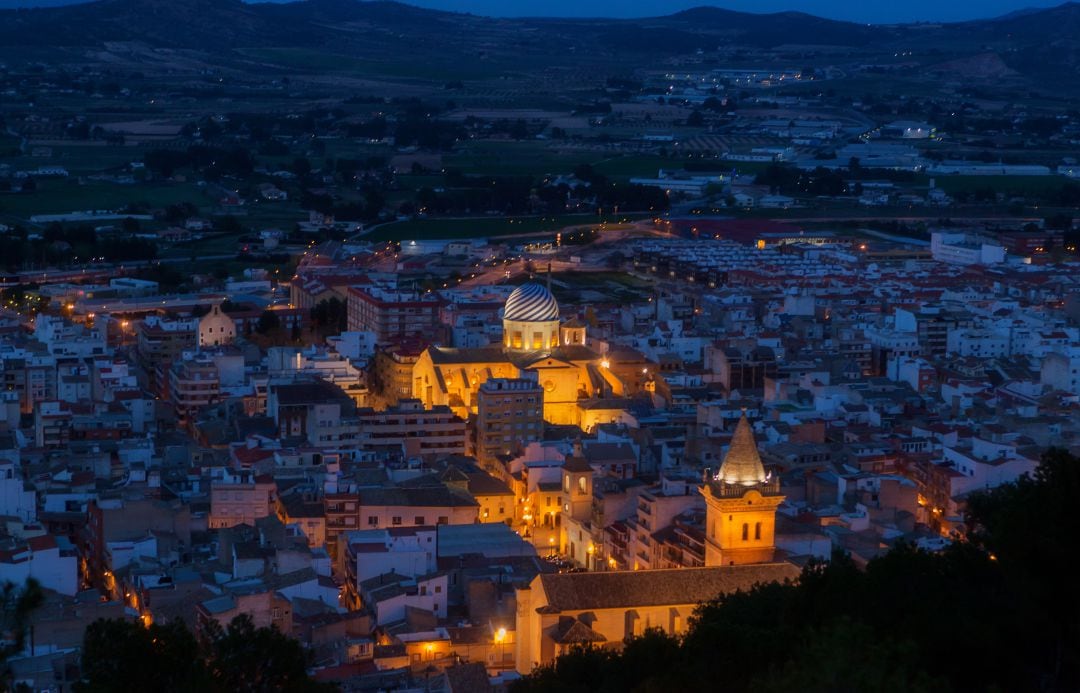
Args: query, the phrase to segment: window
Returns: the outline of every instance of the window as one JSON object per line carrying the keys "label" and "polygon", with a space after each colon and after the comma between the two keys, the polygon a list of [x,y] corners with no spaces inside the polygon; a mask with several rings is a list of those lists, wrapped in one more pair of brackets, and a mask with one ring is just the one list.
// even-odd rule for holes
{"label": "window", "polygon": [[425,520],[424,516],[416,516],[414,519],[414,524],[420,526],[418,525],[423,525],[425,524]]}
{"label": "window", "polygon": [[449,524],[447,516],[439,516],[437,519],[437,524],[441,525],[445,525]]}
{"label": "window", "polygon": [[755,540],[761,540],[761,522],[757,522],[755,525]]}
{"label": "window", "polygon": [[749,526],[747,522],[742,525],[742,540],[747,541],[749,537]]}
{"label": "window", "polygon": [[[392,517],[392,524],[396,526],[401,525],[402,523],[402,518],[399,516],[396,516]],[[745,525],[744,527],[744,534],[745,532]]]}
{"label": "window", "polygon": [[438,594],[441,593],[441,585],[436,585],[434,588],[434,593]]}

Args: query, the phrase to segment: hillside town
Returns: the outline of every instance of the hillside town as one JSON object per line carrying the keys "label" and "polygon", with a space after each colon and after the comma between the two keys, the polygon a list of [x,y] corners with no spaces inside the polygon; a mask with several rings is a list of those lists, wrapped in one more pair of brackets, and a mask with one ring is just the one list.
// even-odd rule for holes
{"label": "hillside town", "polygon": [[115,690],[511,693],[590,691],[1080,690],[1080,605],[1069,582],[1080,474],[1080,131],[1076,3],[954,22],[860,23],[790,12],[758,15],[705,6],[654,17],[493,17],[378,1],[98,0],[0,3],[0,690],[66,693]]}
{"label": "hillside town", "polygon": [[[479,676],[500,686],[580,643],[616,642],[650,628],[683,631],[696,603],[718,593],[797,576],[800,566],[841,549],[862,566],[903,541],[936,551],[961,536],[969,494],[1018,479],[1052,446],[1077,449],[1080,431],[1080,292],[1078,263],[1024,254],[1038,233],[987,234],[987,229],[934,230],[932,243],[805,232],[788,223],[656,218],[579,247],[528,250],[498,242],[426,242],[418,249],[366,242],[312,244],[290,278],[249,271],[243,280],[205,280],[199,293],[175,295],[146,280],[115,278],[103,283],[43,282],[23,299],[37,309],[4,308],[0,365],[4,380],[1,581],[39,580],[49,598],[33,617],[33,641],[11,664],[18,678],[45,689],[74,671],[84,628],[99,617],[133,617],[147,624],[180,619],[195,631],[244,613],[297,639],[313,652],[314,677],[347,686],[413,685],[426,677]],[[408,279],[463,267],[474,272],[426,288]]]}

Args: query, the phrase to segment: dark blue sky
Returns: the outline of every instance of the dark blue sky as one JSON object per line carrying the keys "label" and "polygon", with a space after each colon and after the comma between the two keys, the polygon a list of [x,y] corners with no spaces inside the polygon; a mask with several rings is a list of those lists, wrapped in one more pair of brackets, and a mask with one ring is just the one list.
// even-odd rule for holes
{"label": "dark blue sky", "polygon": [[887,23],[892,22],[951,22],[999,15],[1028,8],[1050,8],[1064,0],[863,0],[856,2],[849,0],[725,0],[721,2],[706,0],[549,0],[543,2],[524,2],[520,0],[412,0],[411,4],[447,10],[504,16],[548,15],[557,16],[621,16],[628,17],[667,14],[707,4],[745,12],[777,12],[793,10],[857,22]]}
{"label": "dark blue sky", "polygon": [[735,10],[754,12],[797,10],[822,16],[861,22],[954,21],[997,16],[1025,8],[1054,6],[1062,4],[1063,0],[821,0],[621,0],[549,0],[538,2],[515,0],[410,0],[415,5],[498,16],[618,16],[627,17],[669,14],[678,10],[705,5],[714,5]]}
{"label": "dark blue sky", "polygon": [[[549,0],[540,2],[529,0],[407,0],[413,5],[496,16],[600,16],[627,17],[669,14],[678,10],[709,4],[741,11],[766,12],[797,10],[822,16],[861,22],[959,21],[967,19],[993,17],[1021,9],[1035,7],[1049,7],[1061,4],[1062,0],[773,0]],[[0,0],[0,7],[70,4],[73,0]]]}

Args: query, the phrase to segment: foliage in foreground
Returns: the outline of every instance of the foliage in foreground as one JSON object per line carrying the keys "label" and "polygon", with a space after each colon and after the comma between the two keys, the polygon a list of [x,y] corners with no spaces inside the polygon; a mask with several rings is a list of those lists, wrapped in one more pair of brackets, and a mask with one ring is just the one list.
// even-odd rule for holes
{"label": "foliage in foreground", "polygon": [[654,630],[628,642],[622,652],[588,648],[576,650],[528,676],[513,687],[514,693],[706,690],[721,686],[728,691],[799,691],[1080,690],[1080,596],[1072,586],[1071,551],[1080,532],[1080,518],[1073,505],[1080,496],[1080,459],[1061,450],[1048,451],[1035,475],[972,497],[968,508],[973,528],[967,540],[935,554],[904,545],[870,562],[866,570],[859,570],[848,557],[837,555],[830,563],[807,566],[797,584],[762,586],[701,605],[681,639]]}
{"label": "foliage in foreground", "polygon": [[122,690],[197,691],[201,693],[250,693],[275,691],[320,692],[337,688],[312,681],[307,674],[307,655],[299,642],[270,627],[256,628],[248,615],[239,615],[224,628],[212,621],[198,639],[181,621],[146,626],[123,619],[102,619],[91,624],[86,631],[82,653],[82,680],[75,688],[82,693],[103,693]]}
{"label": "foliage in foreground", "polygon": [[8,659],[23,651],[29,630],[31,613],[44,602],[44,593],[38,581],[30,577],[22,587],[8,581],[0,585],[0,690],[7,690],[11,677]]}

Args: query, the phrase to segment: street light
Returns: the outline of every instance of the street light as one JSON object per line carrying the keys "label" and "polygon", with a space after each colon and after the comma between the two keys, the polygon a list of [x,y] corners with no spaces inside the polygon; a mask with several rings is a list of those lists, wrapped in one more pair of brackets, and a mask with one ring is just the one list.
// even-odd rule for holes
{"label": "street light", "polygon": [[494,642],[499,645],[499,657],[498,666],[501,670],[503,666],[504,658],[504,651],[503,647],[506,639],[507,631],[505,627],[499,627],[494,634]]}

